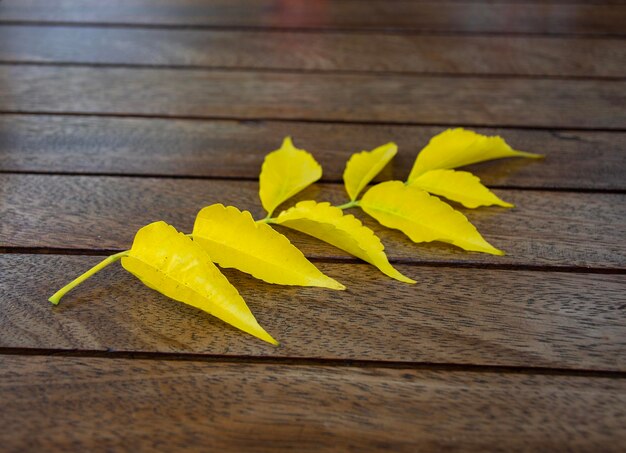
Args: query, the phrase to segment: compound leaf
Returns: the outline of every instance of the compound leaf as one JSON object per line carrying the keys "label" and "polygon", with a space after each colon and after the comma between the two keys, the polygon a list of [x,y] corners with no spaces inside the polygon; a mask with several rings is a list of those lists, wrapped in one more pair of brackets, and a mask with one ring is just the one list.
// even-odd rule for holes
{"label": "compound leaf", "polygon": [[447,130],[433,137],[418,155],[408,179],[409,182],[427,171],[437,169],[449,169],[489,160],[510,157],[542,158],[542,155],[513,150],[500,136],[487,136],[460,128]]}
{"label": "compound leaf", "polygon": [[273,344],[278,344],[258,323],[238,292],[212,262],[208,254],[189,238],[161,220],[146,226],[137,231],[131,250],[121,260],[122,266],[149,287],[171,298],[200,309],[260,339]]}
{"label": "compound leaf", "polygon": [[248,211],[242,211],[232,206],[225,207],[221,204],[215,204],[204,208],[198,213],[192,234],[194,241],[198,244],[222,267],[237,269],[269,283],[286,285],[315,286],[342,290],[346,288],[333,279],[325,275],[316,267],[283,235],[264,223],[255,222]]}
{"label": "compound leaf", "polygon": [[300,202],[294,207],[282,212],[273,222],[297,230],[331,244],[375,266],[385,274],[400,281],[408,283],[415,283],[415,281],[408,278],[391,266],[384,252],[384,246],[372,230],[366,227],[352,215],[344,215],[341,209],[332,206],[327,202],[318,203],[312,200]]}
{"label": "compound leaf", "polygon": [[423,242],[440,241],[449,243],[470,251],[475,251],[498,255],[503,255],[504,253],[490,245],[480,234],[464,215],[436,197],[430,195],[421,189],[404,185],[401,181],[389,181],[374,186],[367,191],[360,202],[361,208],[385,226],[400,230],[415,242]]}
{"label": "compound leaf", "polygon": [[286,137],[280,149],[272,152],[266,156],[261,170],[259,195],[263,206],[269,216],[282,203],[322,177],[322,168],[309,152],[298,149],[294,146],[290,137]]}
{"label": "compound leaf", "polygon": [[397,152],[397,145],[394,143],[388,143],[370,151],[363,151],[359,153],[353,154],[347,163],[343,176],[345,187],[351,201],[355,201],[362,190],[388,163],[394,157]]}
{"label": "compound leaf", "polygon": [[408,183],[409,186],[420,188],[432,194],[438,195],[460,203],[469,208],[475,208],[481,206],[496,205],[504,207],[514,207],[511,203],[506,202],[502,200],[481,183],[479,178],[469,172],[450,170],[432,170],[420,175]]}

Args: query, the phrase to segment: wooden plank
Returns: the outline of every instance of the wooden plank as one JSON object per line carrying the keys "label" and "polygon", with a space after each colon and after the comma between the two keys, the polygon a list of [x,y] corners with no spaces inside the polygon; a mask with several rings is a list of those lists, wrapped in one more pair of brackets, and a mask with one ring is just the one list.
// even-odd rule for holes
{"label": "wooden plank", "polygon": [[621,41],[613,39],[590,39],[547,37],[406,35],[355,33],[312,33],[237,31],[223,30],[219,31],[73,27],[3,26],[0,30],[0,62],[32,62],[178,66],[337,71],[386,71],[416,73],[524,75],[535,76],[624,77],[626,73],[626,48]]}
{"label": "wooden plank", "polygon": [[[373,148],[389,141],[398,143],[400,150],[392,165],[383,172],[383,178],[406,179],[416,154],[430,138],[445,129],[438,127],[362,125],[278,122],[203,121],[65,116],[2,115],[0,119],[0,172],[40,172],[190,176],[203,177],[257,178],[265,155],[278,147],[283,136],[292,135],[297,145],[311,151],[324,167],[324,181],[341,181],[346,161],[353,152]],[[626,155],[623,151],[626,134],[616,132],[552,131],[482,128],[477,131],[490,135],[499,134],[517,149],[540,152],[548,157],[541,162],[518,159],[501,160],[467,167],[490,186],[516,188],[626,190],[623,170],[626,166]]]}
{"label": "wooden plank", "polygon": [[0,19],[4,22],[50,22],[215,27],[242,27],[288,29],[329,29],[390,30],[483,33],[595,34],[604,35],[624,35],[623,25],[626,21],[626,7],[622,4],[593,4],[589,2],[543,2],[529,1],[522,2],[394,1],[377,0],[373,1],[347,0],[336,2],[310,2],[303,0],[284,2],[277,0],[221,0],[209,2],[201,0],[109,0],[105,2],[94,0],[67,0],[51,3],[46,0],[3,0],[0,4]]}
{"label": "wooden plank", "polygon": [[[264,216],[257,196],[258,184],[252,181],[158,179],[151,178],[13,175],[0,175],[0,216],[2,223],[0,246],[108,250],[127,249],[137,228],[156,220],[164,220],[184,231],[191,231],[195,216],[201,207],[219,202],[250,210],[257,219]],[[524,266],[583,267],[622,269],[626,268],[626,222],[626,194],[609,194],[497,190],[498,194],[518,207],[512,210],[495,207],[463,211],[491,243],[507,252],[507,256],[502,257],[466,252],[444,243],[413,244],[400,231],[385,229],[357,209],[351,210],[381,237],[391,259],[400,262],[472,264],[503,266],[520,265]],[[348,256],[335,248],[296,232],[289,231],[288,235],[310,258],[340,258]],[[308,188],[291,201],[310,199],[324,200],[337,204],[346,202],[342,185],[322,185]]]}
{"label": "wooden plank", "polygon": [[587,129],[592,128],[623,129],[626,122],[626,82],[622,81],[436,77],[358,75],[149,69],[19,66],[0,66],[0,112],[76,113],[163,116],[178,116],[202,118],[280,119],[464,125],[528,126]]}
{"label": "wooden plank", "polygon": [[7,451],[43,450],[50,451],[76,451],[148,450],[185,451],[209,450],[228,451],[433,451],[591,451],[618,452],[626,439],[624,412],[626,381],[601,377],[504,374],[306,366],[261,365],[91,358],[31,357],[4,356],[0,358],[0,393],[3,403],[1,441]]}
{"label": "wooden plank", "polygon": [[389,279],[372,267],[364,264],[317,263],[322,270],[347,285],[347,291],[287,287],[265,284],[234,270],[224,272],[238,289],[259,321],[282,344],[276,348],[234,329],[201,311],[173,301],[147,288],[118,265],[110,267],[67,295],[59,306],[53,307],[46,299],[56,290],[97,263],[102,257],[85,256],[4,254],[0,258],[0,348],[179,353],[228,356],[307,358],[501,366],[544,367],[564,369],[626,371],[626,319],[620,314],[626,301],[626,275],[594,274],[400,266],[400,270],[417,279],[418,285],[406,285]]}

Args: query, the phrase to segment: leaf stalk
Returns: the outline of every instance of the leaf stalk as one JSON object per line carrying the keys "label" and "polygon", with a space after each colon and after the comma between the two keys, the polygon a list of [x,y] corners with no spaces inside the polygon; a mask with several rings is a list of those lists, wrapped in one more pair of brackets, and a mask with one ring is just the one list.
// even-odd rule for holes
{"label": "leaf stalk", "polygon": [[360,206],[360,202],[358,200],[354,200],[338,206],[336,206],[336,207],[342,210]]}
{"label": "leaf stalk", "polygon": [[123,257],[128,256],[129,251],[127,250],[108,257],[69,283],[59,290],[48,299],[52,304],[57,305],[65,294],[107,266],[117,261]]}

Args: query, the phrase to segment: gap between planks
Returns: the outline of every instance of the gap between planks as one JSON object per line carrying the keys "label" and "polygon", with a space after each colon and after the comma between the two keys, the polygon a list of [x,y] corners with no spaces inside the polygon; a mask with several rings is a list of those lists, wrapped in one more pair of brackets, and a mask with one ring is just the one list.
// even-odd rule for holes
{"label": "gap between planks", "polygon": [[124,63],[97,63],[56,61],[52,62],[20,60],[0,60],[0,66],[15,67],[23,66],[32,67],[86,68],[91,69],[127,69],[140,71],[145,70],[167,70],[197,72],[255,73],[272,74],[291,74],[334,75],[377,76],[381,77],[390,76],[401,78],[426,78],[475,79],[552,80],[593,81],[621,82],[626,80],[625,76],[540,75],[505,73],[464,73],[429,71],[362,70],[338,69],[311,69],[268,67],[209,65],[150,64]]}
{"label": "gap between planks", "polygon": [[[156,173],[129,173],[101,172],[103,173],[89,172],[59,171],[13,170],[4,170],[0,169],[0,174],[13,175],[29,175],[52,176],[118,178],[116,177],[129,178],[170,179],[179,180],[234,181],[257,182],[259,177],[234,176],[192,175],[176,175]],[[626,194],[626,189],[616,189],[560,187],[528,187],[515,185],[497,184],[489,184],[490,189],[525,191],[537,191],[571,193],[623,194]],[[317,182],[332,185],[343,185],[344,181],[336,179],[322,179]]]}
{"label": "gap between planks", "polygon": [[339,34],[351,35],[355,34],[370,35],[436,36],[449,37],[540,37],[600,39],[610,39],[618,41],[626,40],[626,33],[621,32],[599,33],[552,32],[506,31],[445,31],[433,29],[408,29],[388,27],[374,28],[346,28],[338,27],[316,28],[298,28],[263,26],[207,25],[173,24],[159,23],[151,24],[129,23],[118,22],[114,23],[86,22],[52,21],[4,20],[0,18],[0,26],[20,26],[39,27],[106,28],[164,30],[203,31],[262,32],[279,33],[322,34]]}
{"label": "gap between planks", "polygon": [[146,114],[142,113],[88,112],[24,110],[1,110],[0,115],[31,116],[61,116],[86,117],[153,119],[197,121],[234,121],[244,123],[279,122],[292,123],[341,125],[386,126],[417,126],[451,128],[457,127],[470,128],[502,128],[522,130],[555,131],[576,131],[612,133],[621,133],[626,131],[626,126],[619,128],[610,128],[591,126],[559,126],[526,125],[513,123],[509,124],[505,123],[492,124],[488,123],[470,123],[463,121],[451,123],[415,121],[352,120],[340,119],[306,118],[300,117],[294,118],[259,116],[253,118],[224,115],[217,116],[209,115]]}
{"label": "gap between planks", "polygon": [[[514,264],[508,264],[465,262],[442,262],[425,260],[421,261],[406,260],[390,257],[388,262],[395,264],[408,265],[414,267],[437,268],[448,268],[498,270],[509,270],[562,273],[619,275],[626,274],[626,268],[597,268],[581,266],[561,266]],[[123,249],[96,249],[37,247],[22,247],[0,246],[0,254],[23,255],[58,255],[81,256],[100,256],[104,257],[124,251]],[[356,258],[338,256],[336,257],[317,257],[306,257],[311,261],[316,263],[367,264]]]}
{"label": "gap between planks", "polygon": [[467,36],[504,37],[551,37],[626,40],[626,33],[595,34],[581,33],[564,33],[483,31],[478,32],[470,31],[439,31],[431,29],[420,30],[396,28],[304,28],[239,26],[201,25],[181,25],[161,23],[151,24],[125,23],[121,22],[111,23],[88,22],[49,21],[8,20],[0,19],[0,26],[21,26],[38,27],[107,28],[164,30],[217,31],[263,32],[280,33],[323,34],[338,34],[395,35],[458,36],[463,37]]}
{"label": "gap between planks", "polygon": [[626,379],[626,372],[606,370],[573,369],[538,366],[511,366],[424,362],[414,362],[371,360],[332,359],[266,356],[231,356],[215,354],[148,352],[114,351],[48,349],[34,348],[12,348],[0,347],[0,356],[45,357],[100,358],[115,360],[179,361],[220,364],[225,363],[263,365],[312,366],[344,368],[395,369],[401,370],[454,372],[496,374],[535,375],[591,377]]}
{"label": "gap between planks", "polygon": [[0,66],[24,66],[69,68],[120,69],[153,70],[157,69],[183,71],[222,72],[249,72],[279,74],[308,74],[331,75],[358,75],[408,77],[417,78],[421,76],[428,77],[455,78],[545,80],[601,81],[614,82],[626,81],[626,76],[604,76],[568,75],[497,73],[462,72],[424,71],[368,70],[336,69],[306,69],[271,67],[207,65],[153,64],[125,63],[93,63],[62,61],[47,62],[41,61],[17,60],[0,60]]}

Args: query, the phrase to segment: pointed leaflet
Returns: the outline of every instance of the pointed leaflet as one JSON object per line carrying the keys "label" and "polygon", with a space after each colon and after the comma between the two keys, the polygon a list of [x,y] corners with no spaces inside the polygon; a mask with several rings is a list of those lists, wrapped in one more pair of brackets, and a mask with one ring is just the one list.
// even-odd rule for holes
{"label": "pointed leaflet", "polygon": [[408,183],[409,186],[420,188],[432,194],[439,195],[460,203],[469,208],[474,208],[481,206],[498,205],[504,207],[513,207],[513,205],[502,200],[481,183],[479,178],[468,172],[451,170],[431,170],[419,176]]}
{"label": "pointed leaflet", "polygon": [[440,241],[450,243],[466,250],[482,252],[503,256],[503,252],[495,248],[485,241],[476,229],[463,214],[457,211],[439,199],[418,188],[406,186],[401,181],[389,181],[377,185],[368,190],[360,201],[361,208],[385,226],[400,230],[415,242],[423,242]]}
{"label": "pointed leaflet", "polygon": [[397,152],[397,145],[394,143],[388,143],[377,148],[371,151],[363,151],[359,153],[353,154],[347,163],[343,176],[345,187],[351,201],[355,201],[362,190],[387,164],[393,158]]}
{"label": "pointed leaflet", "polygon": [[408,179],[409,182],[427,171],[437,169],[449,169],[489,160],[510,157],[542,158],[542,155],[513,150],[500,136],[486,136],[460,128],[447,130],[433,137],[418,155]]}
{"label": "pointed leaflet", "polygon": [[260,186],[259,195],[264,208],[271,216],[276,207],[322,177],[322,168],[315,160],[311,154],[294,146],[290,137],[286,137],[280,149],[270,153],[265,157],[260,176]]}
{"label": "pointed leaflet", "polygon": [[310,235],[333,245],[375,266],[385,274],[400,281],[408,283],[416,282],[406,277],[391,266],[384,252],[384,246],[372,230],[362,225],[362,223],[352,215],[344,215],[341,209],[333,206],[326,202],[320,203],[311,200],[301,202],[286,211],[281,212],[274,222]]}
{"label": "pointed leaflet", "polygon": [[255,222],[248,211],[242,212],[233,206],[225,207],[221,204],[216,204],[204,208],[198,213],[193,230],[193,239],[222,267],[238,269],[266,282],[285,285],[316,286],[344,290],[344,286],[321,272],[284,236],[265,223]]}
{"label": "pointed leaflet", "polygon": [[189,238],[164,222],[155,222],[140,229],[136,235],[128,256],[122,258],[122,266],[149,287],[173,299],[191,305],[217,317],[233,326],[269,343],[278,344],[258,323],[236,289],[217,268],[211,261],[210,256]]}

